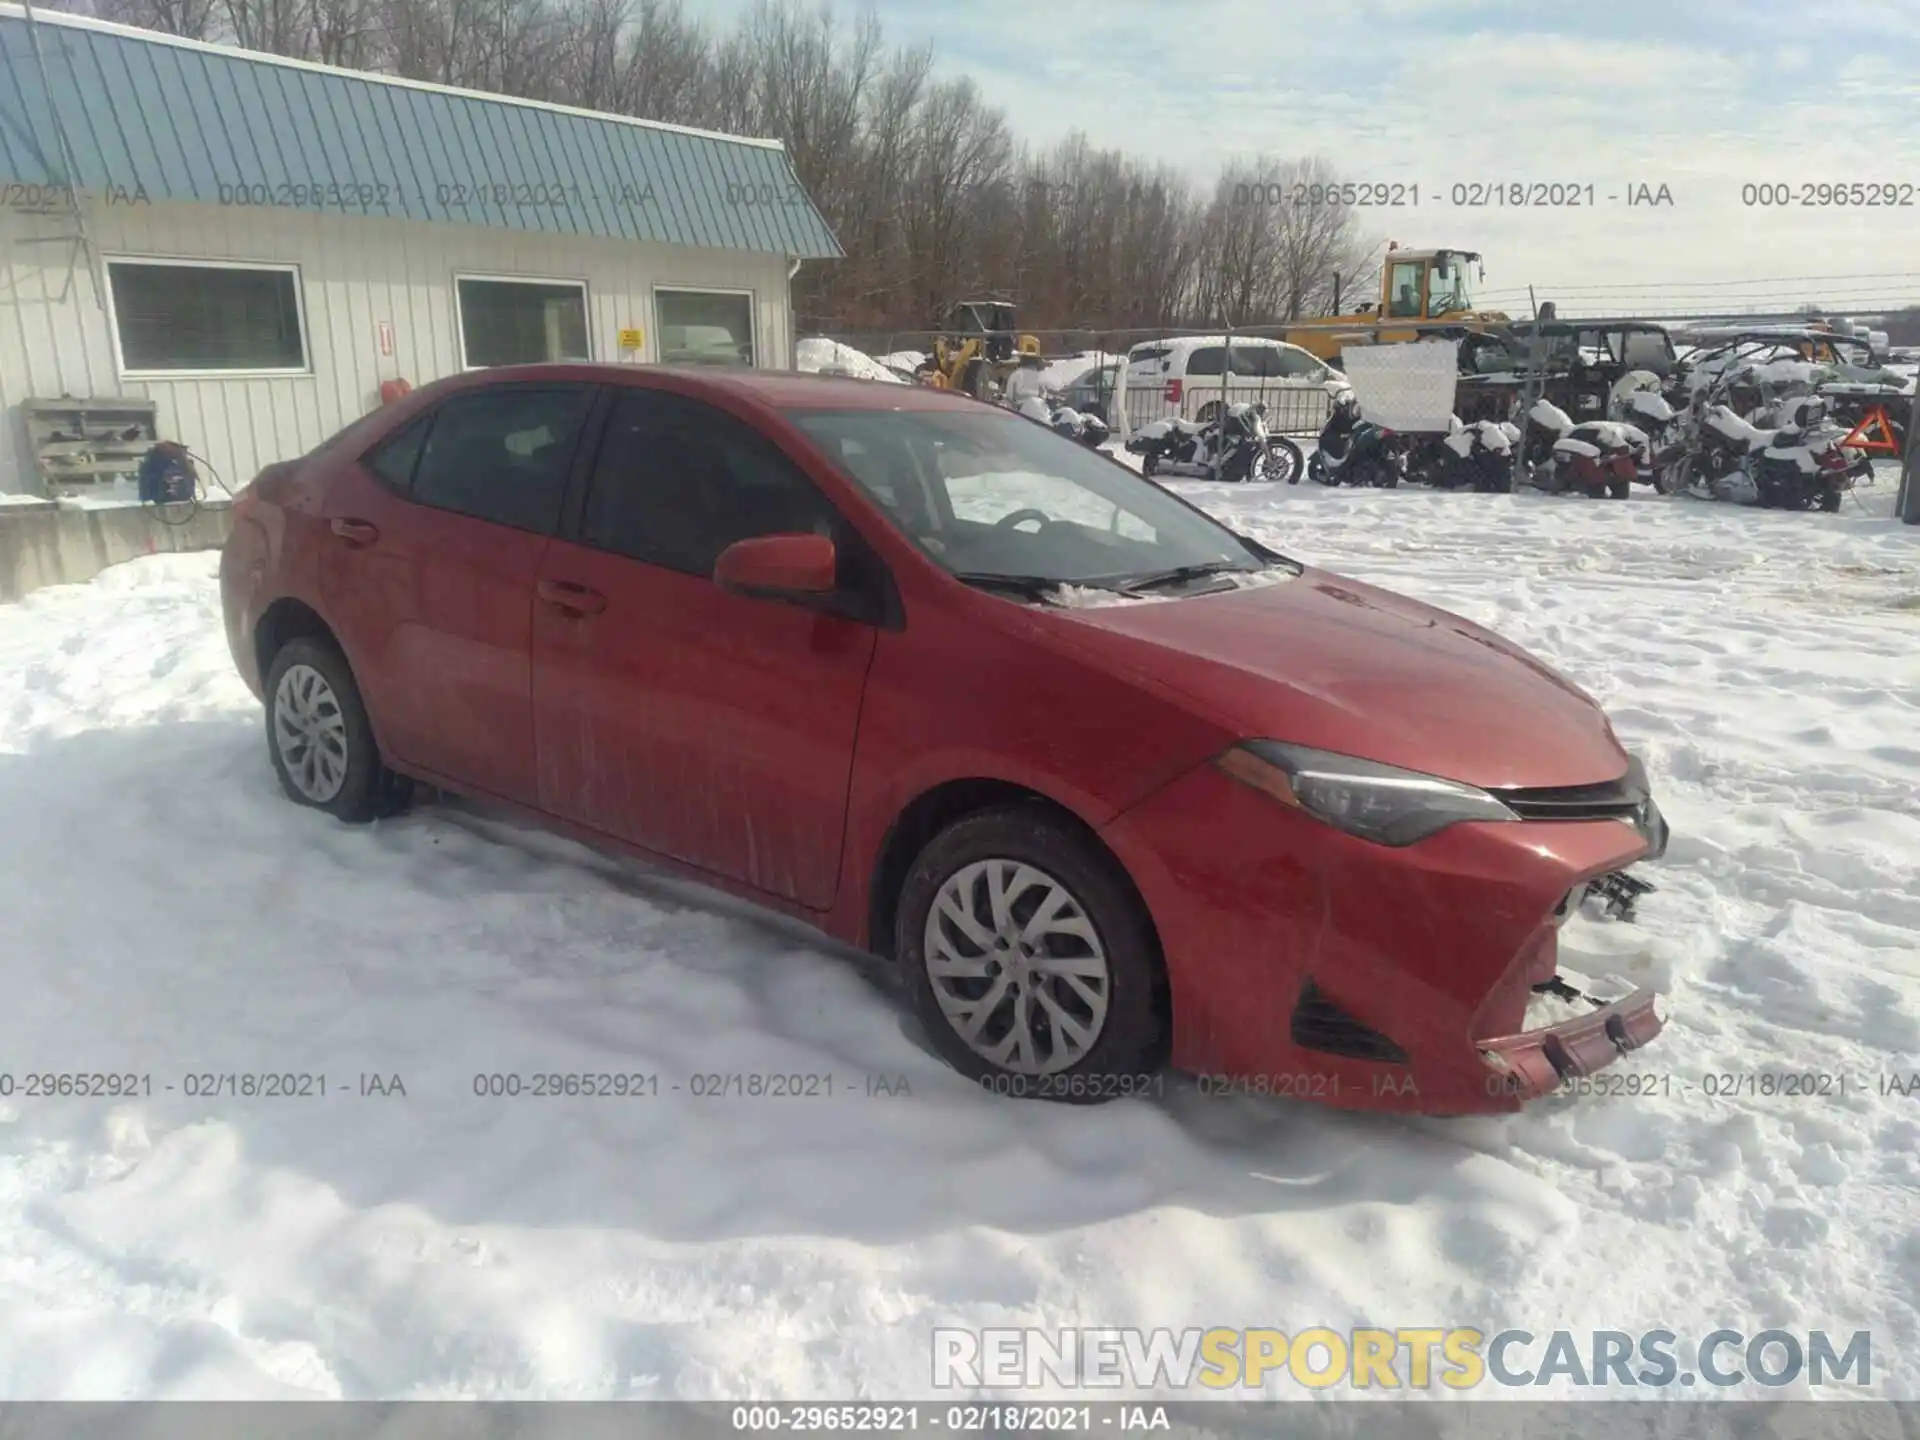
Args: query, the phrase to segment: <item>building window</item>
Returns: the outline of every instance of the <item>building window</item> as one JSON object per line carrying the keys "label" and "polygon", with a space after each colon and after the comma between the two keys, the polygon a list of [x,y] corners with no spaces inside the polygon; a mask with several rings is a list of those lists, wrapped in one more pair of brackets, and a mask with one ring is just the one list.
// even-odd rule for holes
{"label": "building window", "polygon": [[655,293],[660,360],[664,363],[751,366],[755,364],[752,293],[657,289]]}
{"label": "building window", "polygon": [[114,330],[121,373],[129,376],[207,373],[296,374],[308,371],[297,267],[177,261],[110,259],[107,264]]}
{"label": "building window", "polygon": [[470,368],[530,363],[589,360],[586,286],[579,281],[519,279],[502,277],[456,277],[456,285],[464,366]]}

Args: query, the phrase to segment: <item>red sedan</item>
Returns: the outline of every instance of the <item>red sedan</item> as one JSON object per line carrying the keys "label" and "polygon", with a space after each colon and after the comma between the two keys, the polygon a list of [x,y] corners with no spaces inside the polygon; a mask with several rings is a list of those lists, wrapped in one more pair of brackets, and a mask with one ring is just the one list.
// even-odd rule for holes
{"label": "red sedan", "polygon": [[1635,762],[1589,695],[1509,642],[1451,614],[1299,564],[1230,530],[1127,468],[1009,412],[930,389],[764,372],[555,365],[474,372],[430,385],[361,420],[304,458],[269,467],[241,495],[220,572],[231,653],[265,708],[269,756],[290,799],[353,822],[395,812],[418,780],[492,802],[782,911],[894,960],[933,1042],[958,1070],[1004,1093],[1089,1101],[1145,1090],[1167,1062],[1220,1084],[1360,1108],[1455,1113],[1510,1110],[1645,1043],[1661,1028],[1652,993],[1579,990],[1556,976],[1556,931],[1590,882],[1665,848],[1666,827]]}

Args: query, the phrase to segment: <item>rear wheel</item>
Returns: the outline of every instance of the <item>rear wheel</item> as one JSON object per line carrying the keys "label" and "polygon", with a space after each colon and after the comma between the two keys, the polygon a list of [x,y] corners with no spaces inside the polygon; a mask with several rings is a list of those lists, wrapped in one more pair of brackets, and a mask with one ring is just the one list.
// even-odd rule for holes
{"label": "rear wheel", "polygon": [[357,684],[343,655],[333,645],[311,636],[291,640],[273,658],[266,681],[266,724],[270,758],[285,795],[298,804],[323,811],[356,824],[399,812],[411,797],[411,782],[387,768],[381,759]]}
{"label": "rear wheel", "polygon": [[1843,492],[1837,489],[1825,489],[1819,496],[1818,507],[1822,512],[1835,513],[1841,509],[1843,496]]}
{"label": "rear wheel", "polygon": [[1632,485],[1632,481],[1616,479],[1607,483],[1607,493],[1610,498],[1622,500],[1630,497]]}
{"label": "rear wheel", "polygon": [[962,818],[924,848],[902,886],[895,941],[906,984],[934,1046],[955,1069],[998,1093],[1090,1104],[1138,1091],[1163,1062],[1166,1030],[1160,957],[1145,910],[1115,862],[1099,847],[1038,806],[1009,806]]}

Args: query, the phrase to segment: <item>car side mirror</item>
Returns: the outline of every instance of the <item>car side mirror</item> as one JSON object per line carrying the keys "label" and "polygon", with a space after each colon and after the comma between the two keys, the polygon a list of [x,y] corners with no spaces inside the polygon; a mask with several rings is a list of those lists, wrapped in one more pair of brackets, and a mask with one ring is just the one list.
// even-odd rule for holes
{"label": "car side mirror", "polygon": [[747,538],[730,545],[716,558],[713,581],[723,589],[750,597],[796,601],[815,601],[832,595],[837,589],[837,555],[831,538],[811,533],[788,533]]}

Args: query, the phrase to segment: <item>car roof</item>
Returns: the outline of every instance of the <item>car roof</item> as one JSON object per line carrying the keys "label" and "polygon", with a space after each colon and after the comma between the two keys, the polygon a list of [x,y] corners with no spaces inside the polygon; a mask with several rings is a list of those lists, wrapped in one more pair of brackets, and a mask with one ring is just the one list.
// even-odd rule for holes
{"label": "car roof", "polygon": [[984,403],[969,396],[920,385],[791,371],[730,367],[575,362],[494,367],[465,373],[431,388],[484,388],[492,384],[568,381],[646,386],[655,380],[670,379],[675,390],[731,395],[777,409],[898,410],[933,411],[975,410]]}
{"label": "car roof", "polygon": [[[1145,348],[1165,348],[1171,351],[1225,345],[1228,337],[1222,334],[1202,336],[1189,335],[1169,337],[1158,340],[1138,342],[1128,352]],[[1237,335],[1231,338],[1234,346],[1255,346],[1303,350],[1301,346],[1277,338],[1246,335]]]}

